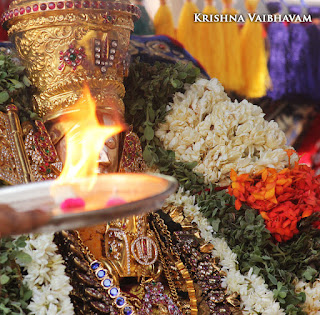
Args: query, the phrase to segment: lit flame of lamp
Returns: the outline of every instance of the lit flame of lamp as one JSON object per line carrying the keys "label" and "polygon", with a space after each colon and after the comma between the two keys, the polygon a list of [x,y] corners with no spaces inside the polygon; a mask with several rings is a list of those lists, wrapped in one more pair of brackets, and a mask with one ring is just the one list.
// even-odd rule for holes
{"label": "lit flame of lamp", "polygon": [[99,155],[106,139],[124,130],[125,125],[120,122],[114,125],[106,126],[100,124],[96,116],[96,108],[95,103],[88,87],[84,87],[83,96],[60,121],[67,128],[73,126],[65,135],[66,145],[66,160],[61,176],[56,180],[33,183],[0,189],[0,203],[5,203],[18,211],[29,211],[35,209],[44,209],[52,213],[52,219],[44,226],[32,231],[37,233],[58,231],[65,229],[73,229],[93,225],[120,218],[148,212],[160,208],[167,197],[177,189],[177,182],[174,178],[167,176],[136,173],[97,174]]}
{"label": "lit flame of lamp", "polygon": [[[51,194],[59,208],[64,212],[75,211],[92,210],[101,206],[101,195],[97,198],[90,198],[90,192],[95,189],[97,179],[99,154],[108,138],[119,133],[124,130],[124,125],[120,123],[113,125],[106,126],[99,123],[96,114],[96,104],[90,92],[89,87],[85,85],[83,91],[83,95],[72,107],[69,113],[60,118],[60,122],[65,130],[68,130],[65,136],[66,146],[66,158],[63,169],[59,177],[51,187]],[[70,124],[73,125],[69,131],[68,128]]]}
{"label": "lit flame of lamp", "polygon": [[67,147],[66,160],[62,172],[57,180],[57,184],[75,182],[80,178],[91,178],[88,190],[92,189],[97,177],[98,164],[99,154],[103,147],[106,140],[112,136],[124,131],[124,126],[119,123],[115,125],[106,126],[100,124],[96,116],[96,105],[88,87],[84,87],[83,97],[79,99],[73,107],[70,114],[66,115],[61,118],[62,126],[74,122],[75,124],[73,128],[66,133],[66,149]]}
{"label": "lit flame of lamp", "polygon": [[67,229],[75,229],[121,218],[144,213],[161,208],[164,200],[177,189],[177,182],[173,177],[140,173],[119,173],[97,174],[99,155],[106,139],[124,130],[125,126],[121,121],[114,125],[105,126],[100,124],[96,115],[96,106],[88,87],[84,87],[83,96],[60,121],[67,132],[65,136],[66,144],[66,162],[60,177],[56,180],[39,182],[0,189],[0,203],[6,203],[19,212],[41,209],[51,212],[52,218],[45,226],[37,228],[32,232],[52,232]]}

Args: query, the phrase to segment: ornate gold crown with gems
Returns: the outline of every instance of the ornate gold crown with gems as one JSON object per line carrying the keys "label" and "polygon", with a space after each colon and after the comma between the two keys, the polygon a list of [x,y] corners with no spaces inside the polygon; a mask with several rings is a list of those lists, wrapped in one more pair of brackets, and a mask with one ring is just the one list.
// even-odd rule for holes
{"label": "ornate gold crown with gems", "polygon": [[130,59],[128,53],[130,33],[133,29],[133,19],[140,16],[140,9],[133,5],[127,0],[73,0],[61,1],[17,0],[11,3],[7,12],[2,15],[1,20],[22,61],[28,72],[30,79],[37,90],[35,94],[35,107],[38,114],[46,121],[55,118],[68,111],[68,106],[72,105],[82,94],[83,84],[87,83],[100,108],[116,107],[123,113],[124,107],[122,100],[125,92],[123,84],[123,77],[127,75]]}

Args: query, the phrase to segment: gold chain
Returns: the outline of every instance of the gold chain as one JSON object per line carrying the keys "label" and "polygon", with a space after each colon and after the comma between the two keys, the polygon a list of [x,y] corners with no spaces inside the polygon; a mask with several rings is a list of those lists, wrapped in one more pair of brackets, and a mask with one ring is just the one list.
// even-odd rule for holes
{"label": "gold chain", "polygon": [[[168,242],[167,246],[163,242],[160,237],[159,233],[153,220],[152,219],[152,224],[157,237],[157,241],[162,245],[159,248],[159,252],[161,260],[164,261],[164,256],[163,258],[162,250],[164,250],[168,253],[167,249],[171,249],[171,253],[176,259],[175,264],[177,268],[181,274],[186,283],[188,293],[190,301],[191,315],[197,315],[198,313],[196,294],[193,281],[190,276],[189,272],[182,262],[179,254],[174,250],[172,238],[170,233],[168,229],[160,215],[156,213],[151,216],[155,219],[161,230],[166,237],[167,242]],[[171,286],[173,286],[173,292],[178,300],[177,292],[169,271],[167,265],[163,264],[165,274],[169,273],[170,281],[168,277],[167,279],[171,292]]]}
{"label": "gold chain", "polygon": [[168,267],[166,263],[165,258],[163,255],[162,250],[166,249],[165,248],[165,246],[161,239],[159,234],[157,230],[154,222],[152,222],[153,227],[155,232],[157,245],[160,258],[164,271],[170,290],[171,296],[175,303],[176,302],[177,304],[178,300],[178,295],[172,278]]}
{"label": "gold chain", "polygon": [[76,229],[75,231],[77,236],[77,240],[82,252],[85,256],[86,257],[88,258],[89,262],[89,264],[94,261],[96,260],[92,253],[90,251],[88,247],[84,245],[83,241],[82,240],[78,231]]}

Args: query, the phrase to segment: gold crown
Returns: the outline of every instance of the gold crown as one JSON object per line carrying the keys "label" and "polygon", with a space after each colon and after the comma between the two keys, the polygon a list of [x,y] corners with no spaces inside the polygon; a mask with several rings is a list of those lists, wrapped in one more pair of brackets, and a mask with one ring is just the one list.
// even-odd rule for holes
{"label": "gold crown", "polygon": [[64,113],[81,96],[83,84],[87,83],[99,106],[105,108],[115,105],[123,113],[124,107],[122,100],[125,92],[123,84],[123,77],[127,75],[129,64],[128,48],[130,39],[130,34],[133,29],[133,19],[140,16],[140,9],[126,0],[113,1],[109,0],[71,0],[61,1],[15,0],[10,5],[8,11],[3,14],[1,20],[17,50],[33,84],[37,90],[35,94],[37,113],[46,120],[52,119]]}

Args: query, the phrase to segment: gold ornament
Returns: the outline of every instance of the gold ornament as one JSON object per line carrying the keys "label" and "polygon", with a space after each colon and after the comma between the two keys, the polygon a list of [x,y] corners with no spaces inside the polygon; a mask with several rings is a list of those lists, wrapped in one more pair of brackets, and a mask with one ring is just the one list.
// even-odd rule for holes
{"label": "gold ornament", "polygon": [[19,120],[17,113],[18,109],[13,105],[9,105],[7,108],[7,114],[0,112],[0,179],[3,180],[9,184],[20,184],[30,182],[33,178],[31,174],[30,166],[27,159],[25,149],[24,151],[23,135]]}
{"label": "gold ornament", "polygon": [[94,1],[89,0],[59,1],[42,1],[18,0],[11,3],[8,10],[2,17],[3,26],[8,30],[9,37],[16,47],[18,54],[27,70],[29,77],[36,88],[35,99],[35,110],[45,121],[56,118],[68,111],[68,107],[73,104],[82,94],[83,84],[87,83],[100,108],[109,107],[117,108],[120,112],[124,112],[123,98],[125,91],[123,84],[123,77],[127,75],[129,64],[128,49],[130,37],[130,33],[133,29],[133,17],[138,17],[140,13],[139,8],[133,5],[127,0],[110,1],[106,0]]}

